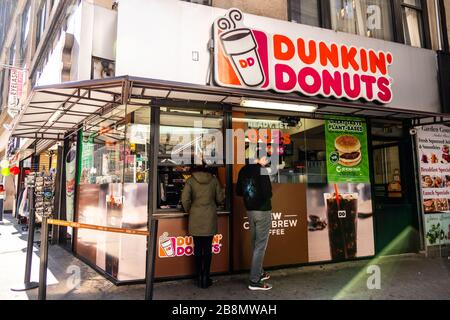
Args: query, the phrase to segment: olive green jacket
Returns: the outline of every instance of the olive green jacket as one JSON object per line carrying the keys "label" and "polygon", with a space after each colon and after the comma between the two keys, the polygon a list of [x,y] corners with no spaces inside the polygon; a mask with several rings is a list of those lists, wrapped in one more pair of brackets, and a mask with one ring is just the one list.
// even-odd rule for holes
{"label": "olive green jacket", "polygon": [[185,212],[189,214],[189,234],[193,236],[214,236],[217,232],[217,204],[221,203],[224,199],[224,192],[217,178],[211,174],[206,172],[195,172],[186,182],[185,186],[182,193],[182,204]]}

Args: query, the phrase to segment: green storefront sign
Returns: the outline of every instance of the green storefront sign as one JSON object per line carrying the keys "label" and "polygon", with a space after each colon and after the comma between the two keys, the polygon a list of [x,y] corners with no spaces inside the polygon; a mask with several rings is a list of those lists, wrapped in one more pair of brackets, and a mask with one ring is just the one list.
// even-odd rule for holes
{"label": "green storefront sign", "polygon": [[370,183],[368,154],[367,145],[367,130],[365,119],[340,117],[333,116],[326,119],[325,127],[327,166],[327,177],[329,183]]}

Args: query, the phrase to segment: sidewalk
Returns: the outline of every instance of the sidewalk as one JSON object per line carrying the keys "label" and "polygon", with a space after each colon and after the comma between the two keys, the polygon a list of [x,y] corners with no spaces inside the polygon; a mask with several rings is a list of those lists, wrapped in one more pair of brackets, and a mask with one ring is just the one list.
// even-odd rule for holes
{"label": "sidewalk", "polygon": [[[275,300],[285,299],[429,299],[450,300],[450,260],[442,258],[428,259],[419,254],[386,257],[372,260],[284,269],[272,271],[270,283],[274,286],[273,290],[266,292],[252,292],[245,287],[247,274],[238,274],[215,277],[216,283],[208,290],[196,288],[193,280],[183,280],[155,283],[154,299],[178,299],[191,300],[214,299],[220,300],[261,299]],[[93,299],[97,300],[110,299],[143,299],[145,286],[139,285],[116,287],[92,269],[63,249],[57,246],[51,246],[49,250],[49,263],[47,299]],[[23,282],[27,233],[16,225],[9,214],[0,225],[0,300],[11,299],[26,299],[35,300],[37,296],[37,289],[26,292],[14,292],[9,289]],[[368,290],[367,285],[368,274],[366,266],[374,264],[380,267],[381,275],[381,290]],[[38,249],[34,249],[33,260],[32,281],[37,281],[39,264]],[[81,288],[72,288],[73,276],[70,272],[78,267],[81,272]],[[34,240],[39,239],[38,233]]]}

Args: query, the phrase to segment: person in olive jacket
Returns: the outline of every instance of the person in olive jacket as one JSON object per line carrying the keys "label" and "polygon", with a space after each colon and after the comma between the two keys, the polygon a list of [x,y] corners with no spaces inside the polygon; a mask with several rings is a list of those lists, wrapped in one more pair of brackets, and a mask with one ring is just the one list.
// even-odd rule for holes
{"label": "person in olive jacket", "polygon": [[224,198],[224,193],[217,178],[209,172],[204,165],[193,168],[192,172],[192,176],[188,179],[182,192],[182,204],[185,212],[189,214],[189,234],[194,238],[194,252],[197,275],[198,275],[198,286],[202,288],[207,288],[213,284],[210,278],[210,269],[212,257],[212,243],[213,237],[217,232],[217,205],[223,202]]}

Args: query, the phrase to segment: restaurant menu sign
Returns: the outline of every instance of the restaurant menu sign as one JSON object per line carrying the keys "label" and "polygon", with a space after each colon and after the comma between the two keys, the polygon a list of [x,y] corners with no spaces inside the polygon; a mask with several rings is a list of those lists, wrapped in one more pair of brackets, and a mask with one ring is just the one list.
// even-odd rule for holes
{"label": "restaurant menu sign", "polygon": [[214,24],[215,57],[214,68],[214,80],[219,86],[259,90],[272,90],[282,93],[297,92],[302,95],[311,96],[321,95],[327,97],[344,98],[352,100],[362,99],[387,104],[391,102],[393,97],[392,85],[393,81],[389,74],[389,69],[395,59],[390,52],[382,51],[342,44],[331,43],[307,38],[304,33],[294,37],[283,34],[272,34],[246,27],[243,22],[243,13],[237,9],[230,9],[225,16],[218,18]]}
{"label": "restaurant menu sign", "polygon": [[367,134],[366,123],[364,119],[339,117],[328,117],[325,122],[326,153],[327,169],[327,177],[329,183],[370,183],[369,167],[367,143]]}
{"label": "restaurant menu sign", "polygon": [[450,233],[449,220],[450,222],[450,127],[442,125],[430,125],[419,128],[416,135],[420,166],[420,170],[422,201],[425,224],[425,236],[427,240],[427,244],[431,246],[449,243]]}

